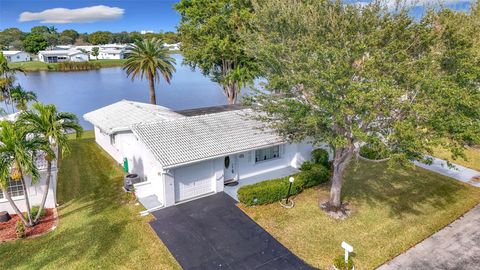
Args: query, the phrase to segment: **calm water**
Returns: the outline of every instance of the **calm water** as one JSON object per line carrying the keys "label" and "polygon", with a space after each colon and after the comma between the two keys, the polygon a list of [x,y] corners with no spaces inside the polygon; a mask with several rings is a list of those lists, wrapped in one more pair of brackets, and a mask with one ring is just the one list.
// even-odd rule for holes
{"label": "calm water", "polygon": [[[83,119],[82,115],[88,112],[123,99],[144,102],[148,102],[149,98],[147,81],[137,79],[133,82],[127,78],[121,67],[116,67],[89,71],[75,72],[31,72],[26,75],[18,74],[17,81],[27,90],[37,92],[38,100],[44,103],[51,103],[56,104],[59,110],[71,112],[77,114],[83,126],[89,129],[93,127]],[[197,71],[192,71],[189,67],[181,65],[182,59],[181,55],[173,55],[177,62],[176,70],[170,85],[163,81],[156,85],[157,104],[176,110],[221,105],[226,104],[226,99],[220,86]]]}

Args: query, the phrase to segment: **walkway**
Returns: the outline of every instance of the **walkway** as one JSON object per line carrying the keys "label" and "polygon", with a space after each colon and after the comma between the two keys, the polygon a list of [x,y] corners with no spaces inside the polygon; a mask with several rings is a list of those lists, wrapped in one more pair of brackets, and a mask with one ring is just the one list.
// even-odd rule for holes
{"label": "walkway", "polygon": [[264,173],[256,175],[252,177],[242,178],[239,180],[239,184],[235,186],[224,186],[224,192],[229,195],[238,202],[238,197],[237,192],[240,187],[257,183],[265,180],[269,180],[289,176],[298,172],[297,168],[290,167],[286,167]]}
{"label": "walkway", "polygon": [[480,182],[475,182],[471,180],[475,176],[480,176],[480,172],[455,164],[453,168],[448,167],[447,162],[441,159],[433,157],[433,164],[429,165],[418,162],[414,162],[416,166],[424,168],[455,179],[469,184],[480,188]]}
{"label": "walkway", "polygon": [[184,269],[279,269],[299,269],[313,269],[293,254],[238,208],[235,201],[229,196],[222,192],[210,196],[156,211],[152,213],[156,219],[150,222],[151,226],[168,248],[175,258]]}
{"label": "walkway", "polygon": [[480,263],[480,204],[448,226],[425,240],[403,254],[400,255],[388,263],[378,268],[377,270],[412,269],[434,269],[451,270],[455,269],[470,270],[479,269]]}

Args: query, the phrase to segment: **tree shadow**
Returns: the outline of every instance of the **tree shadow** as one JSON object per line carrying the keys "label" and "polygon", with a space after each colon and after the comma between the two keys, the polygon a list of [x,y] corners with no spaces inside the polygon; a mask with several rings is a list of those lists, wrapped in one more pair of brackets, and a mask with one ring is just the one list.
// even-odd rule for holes
{"label": "tree shadow", "polygon": [[386,163],[373,163],[366,161],[359,161],[351,164],[345,176],[345,182],[343,192],[343,201],[365,202],[372,206],[389,207],[390,215],[400,218],[406,214],[413,214],[418,215],[423,214],[420,206],[427,205],[439,210],[444,209],[449,205],[459,202],[463,197],[458,195],[468,188],[461,183],[449,178],[418,167],[414,168],[398,168],[389,169]]}

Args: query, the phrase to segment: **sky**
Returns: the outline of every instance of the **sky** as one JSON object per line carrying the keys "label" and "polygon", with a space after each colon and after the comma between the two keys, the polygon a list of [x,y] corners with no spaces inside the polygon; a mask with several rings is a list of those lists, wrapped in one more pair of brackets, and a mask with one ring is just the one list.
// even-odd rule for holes
{"label": "sky", "polygon": [[[180,16],[172,7],[179,0],[117,0],[103,1],[81,0],[0,0],[0,30],[12,27],[16,27],[27,33],[34,26],[43,25],[56,27],[60,31],[67,29],[74,29],[81,33],[87,32],[104,31],[118,32],[125,31],[140,31],[144,30],[157,32],[164,31],[175,31]],[[468,10],[472,0],[405,0],[416,6],[412,11],[412,16],[420,17],[425,5],[435,5],[441,1],[448,7],[459,10]],[[365,4],[370,0],[345,0],[346,3],[354,3]],[[389,7],[396,1],[386,1]]]}

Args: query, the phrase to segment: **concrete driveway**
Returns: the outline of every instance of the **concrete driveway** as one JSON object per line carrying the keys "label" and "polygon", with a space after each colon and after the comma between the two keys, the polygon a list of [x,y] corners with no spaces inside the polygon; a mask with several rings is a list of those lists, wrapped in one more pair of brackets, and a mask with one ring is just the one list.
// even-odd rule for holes
{"label": "concrete driveway", "polygon": [[150,222],[151,226],[168,248],[172,254],[184,269],[309,269],[313,269],[293,254],[239,209],[233,199],[222,192],[217,194],[178,205],[159,210],[152,213],[156,219]]}
{"label": "concrete driveway", "polygon": [[452,269],[472,270],[476,270],[480,269],[480,204],[465,215],[448,226],[425,240],[403,254],[398,256],[388,263],[378,268],[377,270],[410,269],[437,269],[448,270]]}

